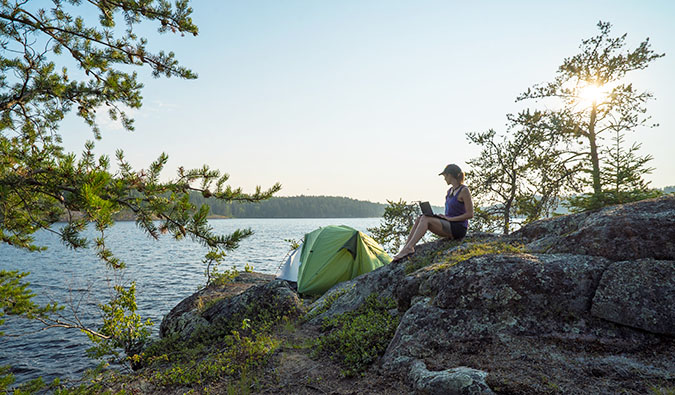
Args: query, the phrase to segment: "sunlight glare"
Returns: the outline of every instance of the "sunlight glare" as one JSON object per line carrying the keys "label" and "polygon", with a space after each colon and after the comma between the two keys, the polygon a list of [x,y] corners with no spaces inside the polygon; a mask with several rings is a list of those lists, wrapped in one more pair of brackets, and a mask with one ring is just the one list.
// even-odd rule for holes
{"label": "sunlight glare", "polygon": [[588,84],[578,90],[578,95],[579,101],[585,105],[589,106],[595,104],[604,100],[608,95],[606,87],[600,85],[592,84]]}

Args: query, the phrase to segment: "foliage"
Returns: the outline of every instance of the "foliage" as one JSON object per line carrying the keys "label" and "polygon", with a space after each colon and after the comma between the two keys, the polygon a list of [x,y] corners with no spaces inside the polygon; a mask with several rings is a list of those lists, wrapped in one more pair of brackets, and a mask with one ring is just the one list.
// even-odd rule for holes
{"label": "foliage", "polygon": [[[60,122],[72,111],[91,128],[95,141],[102,138],[97,122],[96,114],[105,111],[112,120],[120,120],[126,129],[133,130],[133,123],[124,110],[141,108],[141,86],[134,68],[149,67],[155,77],[197,78],[192,71],[179,65],[172,52],[149,52],[147,39],[138,36],[134,28],[143,23],[157,23],[159,33],[168,32],[197,35],[198,29],[192,22],[189,1],[111,1],[93,0],[88,2],[54,0],[39,2],[20,1],[0,3],[0,201],[0,242],[33,251],[43,249],[34,243],[33,234],[40,229],[58,234],[65,245],[73,249],[91,247],[110,269],[122,269],[124,265],[109,248],[106,236],[116,214],[123,209],[132,212],[138,226],[151,237],[158,238],[161,233],[169,233],[176,239],[190,238],[209,248],[210,253],[224,255],[252,232],[246,230],[218,236],[207,223],[208,206],[198,207],[190,201],[190,192],[228,202],[255,202],[269,198],[281,188],[279,184],[247,194],[226,184],[229,176],[207,166],[190,170],[179,167],[176,178],[162,182],[162,174],[169,157],[164,153],[146,169],[134,170],[121,151],[116,152],[117,171],[113,171],[108,156],[94,156],[94,142],[87,142],[80,157],[64,151],[59,130]],[[11,306],[2,302],[2,312],[41,319],[47,325],[79,329],[98,339],[99,351],[120,348],[131,351],[141,342],[147,326],[135,313],[134,290],[116,285],[110,303],[101,306],[104,311],[104,322],[98,331],[83,326],[77,318],[69,323],[47,315],[55,306],[38,307],[27,302],[32,294],[17,279],[22,278],[14,272],[7,281],[3,276],[0,301],[14,299],[22,302]],[[97,232],[92,241],[82,234],[89,223]],[[66,225],[59,229],[51,226],[58,220],[66,220]],[[98,14],[97,22],[77,15]]]}
{"label": "foliage", "polygon": [[138,359],[138,355],[150,336],[149,327],[153,324],[149,319],[144,322],[138,313],[135,295],[136,289],[135,281],[126,289],[122,286],[114,286],[115,294],[110,302],[99,306],[103,314],[103,324],[98,335],[87,331],[90,340],[96,345],[88,350],[89,354],[96,359],[107,355],[120,359],[119,349],[123,350],[132,363]]}
{"label": "foliage", "polygon": [[383,214],[385,205],[343,197],[319,196],[274,197],[264,201],[254,204],[243,202],[230,202],[219,200],[205,199],[202,194],[192,193],[189,200],[195,205],[208,204],[213,214],[229,217],[242,218],[354,218],[379,217]]}
{"label": "foliage", "polygon": [[459,241],[452,241],[447,245],[440,249],[429,251],[422,255],[413,257],[407,263],[405,269],[406,275],[425,267],[433,267],[434,270],[442,270],[454,265],[472,258],[478,256],[493,254],[524,253],[525,249],[524,245],[516,245],[508,243],[495,241],[483,242],[475,242],[469,237]]}
{"label": "foliage", "polygon": [[385,209],[382,221],[379,227],[366,229],[372,234],[373,239],[383,246],[387,252],[395,254],[405,242],[414,224],[415,220],[421,213],[417,204],[409,204],[401,199],[397,202],[387,200],[388,205]]}
{"label": "foliage", "polygon": [[559,193],[566,187],[573,185],[571,175],[575,173],[575,169],[569,169],[561,158],[562,152],[556,147],[557,141],[550,139],[537,122],[532,122],[538,115],[525,111],[515,116],[509,115],[510,124],[508,134],[499,136],[493,129],[480,133],[466,133],[470,142],[481,147],[479,156],[467,162],[472,169],[466,174],[471,181],[473,194],[478,206],[472,225],[474,229],[491,232],[498,231],[506,235],[513,229],[515,218],[521,218],[520,223],[527,223],[549,215],[557,205]]}
{"label": "foliage", "polygon": [[293,251],[300,247],[303,241],[302,239],[298,240],[294,239],[285,239],[283,240],[289,244],[289,254]]}
{"label": "foliage", "polygon": [[354,285],[350,287],[343,287],[337,290],[333,291],[327,296],[324,299],[320,307],[312,310],[304,316],[304,320],[308,321],[324,313],[330,309],[335,301],[343,295],[352,289],[353,289]]}
{"label": "foliage", "polygon": [[11,388],[10,387],[15,381],[15,377],[10,371],[10,366],[0,366],[0,392],[5,393],[11,393],[15,395],[26,395],[38,393],[43,393],[49,390],[53,390],[58,388],[60,384],[59,379],[56,379],[48,386],[41,377],[26,382]]}
{"label": "foliage", "polygon": [[169,368],[156,371],[150,381],[161,386],[169,386],[202,384],[224,376],[234,377],[246,374],[262,364],[265,360],[279,345],[279,341],[267,335],[243,336],[237,331],[233,331],[222,340],[222,351],[212,352],[201,358],[197,356],[193,359],[182,360],[172,364]]}
{"label": "foliage", "polygon": [[[532,120],[552,139],[562,138],[561,147],[568,154],[564,159],[569,168],[579,168],[578,177],[583,186],[590,188],[594,199],[573,201],[573,208],[584,209],[595,208],[607,201],[600,195],[627,177],[635,182],[632,187],[646,185],[640,178],[647,169],[644,165],[652,158],[634,155],[639,146],[634,146],[629,150],[629,154],[603,149],[603,139],[609,132],[619,136],[642,127],[653,127],[658,125],[649,123],[650,117],[645,115],[647,101],[653,98],[651,93],[638,91],[632,84],[624,81],[630,72],[646,69],[649,64],[665,55],[655,53],[650,47],[649,39],[645,39],[635,49],[624,51],[626,36],[610,37],[611,24],[604,22],[598,22],[599,35],[582,41],[579,54],[564,60],[553,81],[535,86],[519,96],[517,100],[534,100],[542,102],[547,109],[531,115]],[[613,161],[622,161],[620,171],[612,173]],[[617,139],[615,143],[619,145],[621,141]],[[582,205],[591,202],[590,206]]]}
{"label": "foliage", "polygon": [[660,387],[652,386],[654,387],[650,387],[650,392],[655,395],[675,395],[675,387],[665,386]]}
{"label": "foliage", "polygon": [[408,260],[405,267],[405,273],[410,274],[423,267],[429,266],[446,253],[448,250],[456,248],[471,240],[470,236],[460,240],[451,240],[441,248],[434,250],[428,250],[422,254],[417,253]]}
{"label": "foliage", "polygon": [[280,323],[287,322],[290,317],[280,316],[278,312],[282,310],[279,300],[273,299],[250,304],[244,311],[196,330],[188,339],[182,339],[176,335],[166,337],[155,342],[143,351],[143,360],[150,372],[150,380],[157,385],[163,386],[192,385],[200,385],[224,376],[233,378],[246,376],[251,371],[263,365],[267,359],[280,345],[280,341],[270,335],[273,329]]}
{"label": "foliage", "polygon": [[600,173],[602,183],[605,187],[600,194],[588,193],[570,197],[565,204],[570,207],[570,211],[575,212],[617,204],[622,204],[657,197],[663,194],[662,190],[651,189],[641,175],[650,173],[654,170],[646,165],[652,159],[651,155],[641,156],[636,154],[642,144],[635,143],[626,150],[623,146],[624,138],[622,133],[616,132],[613,146],[609,146],[602,152],[607,160]]}
{"label": "foliage", "polygon": [[383,354],[394,335],[400,319],[398,316],[390,314],[389,310],[397,308],[394,299],[381,299],[372,293],[357,310],[345,313],[323,321],[321,330],[330,332],[319,337],[316,342],[315,356],[322,355],[327,355],[332,359],[336,359],[344,366],[343,374],[348,377],[360,373],[377,358]]}
{"label": "foliage", "polygon": [[[44,318],[48,314],[62,309],[55,304],[51,304],[41,307],[31,301],[31,299],[34,295],[27,287],[31,284],[22,281],[29,273],[20,273],[17,271],[9,271],[1,270],[0,275],[0,313],[0,326],[5,321],[1,318],[6,315],[22,315],[28,318]],[[0,330],[0,336],[4,335]]]}

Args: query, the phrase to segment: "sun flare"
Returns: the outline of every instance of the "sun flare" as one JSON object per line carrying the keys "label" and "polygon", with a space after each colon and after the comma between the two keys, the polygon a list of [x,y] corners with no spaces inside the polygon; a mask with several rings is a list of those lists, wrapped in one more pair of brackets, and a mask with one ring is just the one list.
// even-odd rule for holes
{"label": "sun flare", "polygon": [[605,86],[593,84],[589,84],[579,89],[577,94],[580,102],[587,105],[597,104],[607,98],[608,94],[607,90]]}

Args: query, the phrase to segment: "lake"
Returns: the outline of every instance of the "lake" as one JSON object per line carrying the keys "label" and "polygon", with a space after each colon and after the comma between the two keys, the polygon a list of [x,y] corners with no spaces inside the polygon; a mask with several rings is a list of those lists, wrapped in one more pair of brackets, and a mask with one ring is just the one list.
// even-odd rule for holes
{"label": "lake", "polygon": [[[73,251],[63,245],[57,235],[42,230],[35,235],[37,244],[47,246],[47,252],[31,253],[0,243],[0,270],[17,270],[31,273],[26,279],[37,296],[32,300],[42,305],[55,300],[66,307],[62,314],[71,319],[75,313],[82,322],[95,328],[101,323],[97,305],[107,301],[110,294],[110,281],[113,275],[121,275],[126,284],[136,280],[138,309],[140,316],[153,320],[153,337],[157,336],[162,318],[171,308],[205,284],[204,265],[201,261],[206,249],[197,243],[189,240],[176,241],[168,236],[155,240],[149,237],[132,222],[118,222],[110,230],[106,243],[116,255],[126,262],[128,268],[120,273],[113,273],[97,258],[92,250]],[[1,329],[7,335],[23,333],[20,337],[0,336],[0,365],[11,365],[18,383],[42,376],[47,383],[57,377],[77,380],[86,369],[95,367],[97,362],[86,357],[86,349],[92,345],[86,335],[76,330],[57,328],[42,330],[39,324],[31,321],[9,317]],[[363,232],[380,224],[381,218],[349,218],[345,219],[314,218],[310,219],[219,219],[208,221],[217,233],[226,234],[240,228],[251,228],[255,233],[241,243],[239,248],[229,253],[226,259],[221,265],[221,270],[235,267],[241,271],[248,264],[257,272],[274,274],[291,248],[287,239],[301,240],[307,232],[326,225],[347,225]]]}

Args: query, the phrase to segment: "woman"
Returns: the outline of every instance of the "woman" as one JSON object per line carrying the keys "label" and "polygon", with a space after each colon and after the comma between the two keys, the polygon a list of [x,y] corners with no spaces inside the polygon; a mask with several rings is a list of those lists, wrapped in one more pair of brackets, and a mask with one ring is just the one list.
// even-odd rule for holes
{"label": "woman", "polygon": [[463,184],[464,178],[464,174],[458,166],[454,164],[449,164],[445,168],[439,175],[443,175],[447,184],[453,186],[447,191],[445,206],[445,215],[431,216],[423,216],[418,217],[404,246],[398,254],[394,257],[394,261],[400,260],[408,256],[414,252],[414,247],[419,240],[429,231],[439,236],[458,240],[463,238],[466,234],[468,226],[468,220],[473,218],[473,203],[470,191],[467,186]]}

